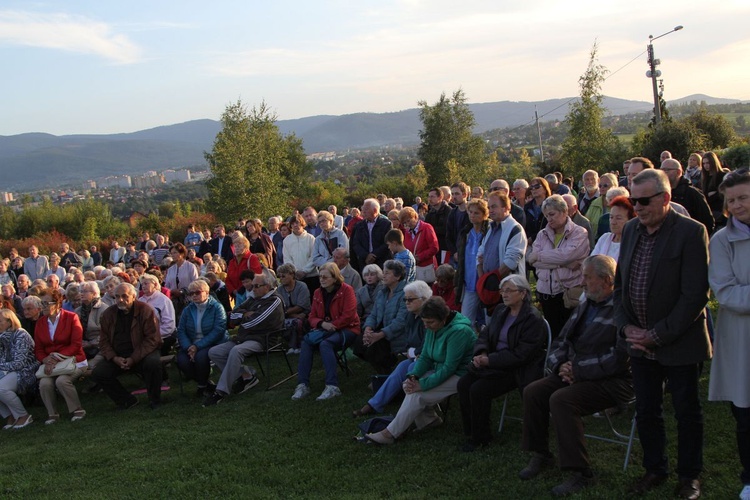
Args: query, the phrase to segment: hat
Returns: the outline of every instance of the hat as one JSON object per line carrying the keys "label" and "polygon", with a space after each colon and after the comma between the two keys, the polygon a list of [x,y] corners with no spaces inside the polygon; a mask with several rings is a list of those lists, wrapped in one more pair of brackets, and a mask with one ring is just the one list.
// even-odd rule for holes
{"label": "hat", "polygon": [[500,271],[497,269],[483,274],[478,280],[476,286],[476,291],[481,302],[489,309],[500,303],[502,298],[499,289],[501,278]]}

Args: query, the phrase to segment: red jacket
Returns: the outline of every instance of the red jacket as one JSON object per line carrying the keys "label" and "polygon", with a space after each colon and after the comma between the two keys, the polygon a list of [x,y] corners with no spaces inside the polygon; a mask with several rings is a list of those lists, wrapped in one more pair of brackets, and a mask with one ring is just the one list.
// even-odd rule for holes
{"label": "red jacket", "polygon": [[83,330],[79,318],[75,313],[60,309],[58,322],[53,341],[50,337],[48,321],[47,316],[41,316],[36,323],[34,334],[34,349],[36,358],[40,362],[50,354],[56,352],[65,356],[76,356],[76,362],[80,362],[85,360],[86,356],[82,348],[82,344]]}
{"label": "red jacket", "polygon": [[352,287],[343,282],[330,304],[330,311],[331,315],[330,320],[325,318],[325,306],[321,288],[315,289],[310,313],[308,317],[308,321],[313,328],[318,328],[320,323],[325,321],[329,321],[339,330],[346,329],[358,335],[360,334],[360,321],[357,311],[357,307],[355,293]]}
{"label": "red jacket", "polygon": [[[421,267],[429,265],[430,263],[435,264],[435,257],[439,251],[438,240],[434,228],[428,222],[420,221],[417,227],[417,233],[415,237],[410,230],[404,229],[404,246],[411,251],[415,258],[417,265]],[[417,248],[415,250],[415,243]]]}
{"label": "red jacket", "polygon": [[456,303],[456,292],[455,287],[452,283],[447,287],[444,288],[439,286],[437,280],[432,286],[433,296],[437,296],[443,298],[446,303],[451,310],[459,312],[461,311],[461,305]]}
{"label": "red jacket", "polygon": [[229,295],[233,295],[242,285],[240,278],[241,272],[247,269],[252,270],[255,274],[259,274],[263,271],[259,260],[257,256],[246,250],[244,254],[242,255],[239,264],[236,257],[232,258],[228,264],[227,275],[225,282]]}

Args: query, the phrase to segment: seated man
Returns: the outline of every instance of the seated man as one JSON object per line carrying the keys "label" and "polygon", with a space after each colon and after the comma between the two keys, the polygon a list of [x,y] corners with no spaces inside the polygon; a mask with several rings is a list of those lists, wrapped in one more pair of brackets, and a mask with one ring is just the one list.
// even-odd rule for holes
{"label": "seated man", "polygon": [[238,334],[227,342],[212,347],[209,352],[209,359],[216,364],[222,372],[214,393],[204,401],[203,407],[213,406],[223,401],[232,392],[232,385],[236,383],[235,393],[244,393],[259,383],[255,373],[242,364],[246,357],[255,352],[263,352],[265,348],[265,333],[282,329],[284,325],[284,306],[282,300],[276,293],[276,278],[271,270],[264,268],[262,272],[255,275],[252,282],[253,289],[250,298],[230,313],[230,328],[239,325]]}
{"label": "seated man", "polygon": [[634,396],[625,339],[619,336],[614,321],[613,291],[616,263],[610,256],[596,255],[587,258],[582,265],[586,299],[574,311],[562,330],[558,341],[554,344],[547,360],[547,368],[551,370],[550,375],[528,385],[523,392],[523,426],[522,449],[534,453],[528,465],[519,473],[520,479],[527,480],[536,477],[544,468],[553,464],[554,460],[549,450],[548,426],[551,417],[557,438],[561,469],[573,473],[569,479],[552,489],[553,496],[564,496],[578,492],[590,484],[593,477],[585,444],[582,417],[600,411],[623,404]]}
{"label": "seated man", "polygon": [[117,378],[122,372],[137,371],[143,376],[152,410],[158,408],[161,401],[162,370],[159,350],[162,340],[159,330],[157,315],[151,306],[136,299],[137,291],[130,283],[121,283],[113,290],[117,307],[110,307],[102,313],[100,322],[101,330],[99,341],[99,354],[105,358],[97,364],[92,373],[92,378],[121,409],[129,409],[137,404],[138,400],[124,388]]}

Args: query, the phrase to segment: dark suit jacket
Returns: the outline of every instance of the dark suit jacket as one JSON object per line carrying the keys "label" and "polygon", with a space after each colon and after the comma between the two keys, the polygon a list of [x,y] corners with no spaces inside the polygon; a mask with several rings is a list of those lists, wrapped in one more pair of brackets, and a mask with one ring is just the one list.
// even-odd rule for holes
{"label": "dark suit jacket", "polygon": [[[232,248],[232,240],[230,236],[224,236],[224,242],[222,248],[221,257],[228,263],[233,258],[234,254]],[[218,255],[219,251],[219,238],[214,238],[210,240],[210,253],[213,255]]]}
{"label": "dark suit jacket", "polygon": [[[389,220],[383,217],[378,217],[372,230],[372,236],[373,252],[377,257],[376,263],[382,268],[384,262],[390,258],[390,253],[385,242],[385,236],[392,226]],[[369,233],[366,220],[363,220],[356,224],[350,245],[357,258],[358,269],[361,273],[362,268],[366,265],[365,260],[369,253]]]}
{"label": "dark suit jacket", "polygon": [[[615,322],[620,332],[628,324],[654,330],[663,345],[655,348],[656,359],[661,364],[671,366],[698,363],[711,358],[711,347],[707,330],[705,311],[709,293],[708,272],[708,240],[705,226],[670,209],[657,238],[648,279],[648,324],[640,326],[631,303],[629,291],[632,256],[641,231],[646,231],[637,218],[628,222],[623,231],[622,242],[615,279],[614,301],[615,305]],[[640,357],[643,353],[629,348],[630,357]]]}

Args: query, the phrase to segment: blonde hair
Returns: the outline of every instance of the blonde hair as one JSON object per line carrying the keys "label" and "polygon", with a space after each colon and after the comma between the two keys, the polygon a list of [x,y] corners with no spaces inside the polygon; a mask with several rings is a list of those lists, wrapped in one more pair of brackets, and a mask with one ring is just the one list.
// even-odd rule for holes
{"label": "blonde hair", "polygon": [[4,309],[0,309],[0,316],[7,320],[11,325],[11,330],[17,330],[21,328],[21,325],[17,315],[9,309],[2,308]]}

